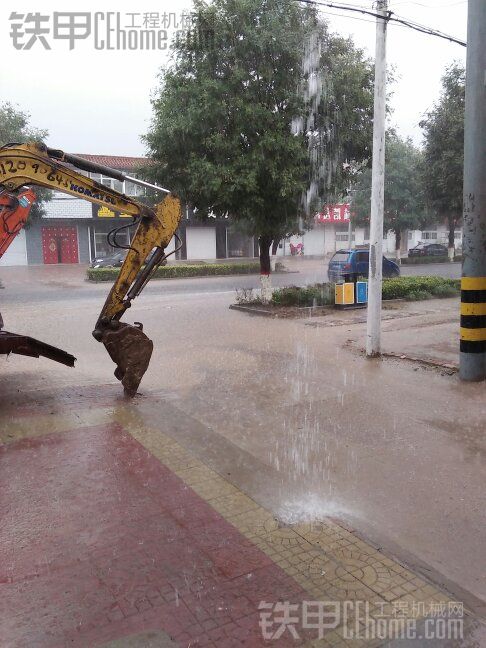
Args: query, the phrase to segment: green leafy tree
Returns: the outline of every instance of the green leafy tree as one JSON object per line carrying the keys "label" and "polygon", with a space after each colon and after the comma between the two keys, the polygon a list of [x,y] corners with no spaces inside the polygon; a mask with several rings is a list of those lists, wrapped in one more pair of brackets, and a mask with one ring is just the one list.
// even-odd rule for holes
{"label": "green leafy tree", "polygon": [[[173,60],[169,69],[161,75],[161,85],[153,102],[153,121],[145,140],[149,154],[156,164],[151,167],[152,177],[175,191],[203,217],[211,212],[217,216],[229,215],[259,240],[261,273],[270,274],[270,245],[295,230],[299,221],[308,217],[325,194],[339,193],[348,182],[345,161],[369,157],[372,96],[372,72],[370,64],[349,40],[332,36],[313,10],[303,9],[292,0],[216,0],[209,5],[196,0],[194,10],[195,28],[188,38],[177,41],[173,48]],[[322,86],[319,90],[320,101],[311,116],[312,103],[302,90],[312,82],[306,63],[306,49],[311,33],[317,43],[319,69],[324,70]],[[292,131],[291,123],[302,126]],[[310,186],[313,194],[305,201]]]}
{"label": "green leafy tree", "polygon": [[425,145],[424,152],[424,180],[427,201],[438,219],[447,221],[449,233],[448,238],[449,256],[453,258],[455,245],[454,232],[462,220],[463,187],[464,143],[465,81],[465,69],[461,64],[455,63],[447,68],[442,80],[442,92],[439,100],[420,125],[424,132]]}
{"label": "green leafy tree", "polygon": [[[40,129],[30,126],[30,115],[9,102],[3,102],[0,106],[0,147],[10,143],[19,143],[31,141],[42,141],[46,139],[48,135],[48,131],[44,129]],[[51,192],[47,189],[36,186],[35,191],[37,199],[32,208],[29,215],[29,219],[41,217],[44,214],[43,203],[51,199]]]}
{"label": "green leafy tree", "polygon": [[[419,229],[431,218],[425,209],[423,185],[422,179],[423,169],[423,160],[421,151],[415,147],[409,139],[402,139],[393,131],[389,131],[386,138],[385,161],[384,222],[384,232],[393,232],[395,236],[396,258],[400,260],[400,251],[402,232],[408,229]],[[371,169],[367,168],[360,176],[352,192],[352,211],[356,224],[369,224],[371,196]]]}

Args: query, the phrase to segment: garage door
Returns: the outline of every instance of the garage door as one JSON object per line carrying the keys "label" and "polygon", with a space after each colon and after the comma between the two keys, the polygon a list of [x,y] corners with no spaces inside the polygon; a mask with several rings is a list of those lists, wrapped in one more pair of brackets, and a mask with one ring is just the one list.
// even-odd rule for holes
{"label": "garage door", "polygon": [[26,242],[25,235],[25,231],[21,231],[13,240],[8,249],[0,260],[0,266],[27,265]]}
{"label": "garage door", "polygon": [[186,239],[187,259],[216,259],[216,229],[213,227],[187,227],[186,232]]}

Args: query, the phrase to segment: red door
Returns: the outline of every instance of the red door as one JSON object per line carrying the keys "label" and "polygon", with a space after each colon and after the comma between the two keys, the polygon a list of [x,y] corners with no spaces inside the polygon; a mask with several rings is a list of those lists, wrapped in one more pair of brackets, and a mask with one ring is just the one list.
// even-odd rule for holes
{"label": "red door", "polygon": [[45,264],[70,263],[78,263],[78,246],[77,231],[76,227],[42,227],[42,236],[43,258]]}

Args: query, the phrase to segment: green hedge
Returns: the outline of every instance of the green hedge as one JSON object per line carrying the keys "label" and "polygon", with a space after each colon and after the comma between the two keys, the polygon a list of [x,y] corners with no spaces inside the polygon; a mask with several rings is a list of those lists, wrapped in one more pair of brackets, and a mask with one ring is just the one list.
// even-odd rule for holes
{"label": "green hedge", "polygon": [[384,300],[397,299],[426,299],[431,296],[440,297],[447,297],[459,294],[460,288],[460,279],[451,279],[434,276],[417,276],[403,277],[384,279],[382,294]]}
{"label": "green hedge", "polygon": [[294,286],[274,290],[272,296],[272,304],[279,306],[298,306],[302,307],[321,306],[334,303],[334,289],[333,284],[324,283],[320,284],[310,285],[302,288]]}
{"label": "green hedge", "polygon": [[[170,265],[159,267],[152,278],[160,279],[189,277],[198,277],[222,275],[251,274],[259,273],[260,269],[259,261],[250,263],[209,264],[199,265],[195,264],[187,265]],[[114,281],[117,277],[119,273],[119,268],[89,268],[87,271],[87,280],[95,282],[103,282]]]}
{"label": "green hedge", "polygon": [[[429,299],[435,297],[440,298],[458,295],[460,291],[460,280],[431,276],[413,277],[400,277],[384,280],[382,294],[384,300],[401,299],[406,299],[411,301]],[[292,286],[273,290],[272,305],[283,307],[294,306],[304,307],[334,304],[334,284],[325,283],[301,287]],[[253,296],[253,290],[248,298],[240,297],[237,303],[258,303],[258,297]]]}
{"label": "green hedge", "polygon": [[[433,263],[445,263],[449,262],[449,258],[446,256],[425,256],[423,257],[419,256],[414,257],[405,257],[401,259],[401,265],[419,265]],[[454,262],[462,262],[462,257],[460,256],[454,256]]]}

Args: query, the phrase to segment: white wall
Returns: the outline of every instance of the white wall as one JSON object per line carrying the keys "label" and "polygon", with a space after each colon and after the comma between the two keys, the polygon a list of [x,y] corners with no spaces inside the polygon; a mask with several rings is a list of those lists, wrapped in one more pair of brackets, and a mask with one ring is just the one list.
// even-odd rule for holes
{"label": "white wall", "polygon": [[212,227],[187,227],[186,232],[186,239],[187,259],[216,259],[216,228]]}
{"label": "white wall", "polygon": [[25,234],[25,230],[22,230],[14,239],[6,252],[0,260],[0,266],[27,265],[26,241]]}
{"label": "white wall", "polygon": [[313,229],[304,233],[303,237],[304,251],[304,255],[325,255],[325,226],[316,225]]}
{"label": "white wall", "polygon": [[[303,243],[304,247],[304,256],[309,256],[313,255],[322,256],[331,256],[336,250],[348,248],[348,242],[347,231],[343,240],[336,240],[336,226],[332,222],[325,225],[317,225],[311,230],[306,232],[299,236],[293,236],[283,242],[283,247],[278,249],[277,256],[288,256],[291,254],[290,249],[290,243],[294,244]],[[383,243],[383,253],[390,257],[395,257],[395,235],[391,232],[384,236]],[[362,245],[369,245],[369,239],[365,237],[365,227],[356,227],[353,231],[354,236],[353,241],[353,246]],[[407,232],[403,232],[402,243],[402,250],[407,248],[412,247],[419,241],[421,232],[415,230],[411,241],[407,240]]]}
{"label": "white wall", "polygon": [[[416,246],[417,244],[422,242],[427,243],[437,243],[448,246],[448,225],[445,223],[440,223],[438,224],[434,224],[421,231],[419,230],[414,230],[411,232],[412,236],[408,240],[408,249]],[[456,229],[456,233],[459,232],[459,235],[455,237],[455,245],[456,249],[462,249],[462,225],[460,224]],[[435,237],[426,236],[426,233],[436,233]]]}
{"label": "white wall", "polygon": [[72,197],[58,192],[56,192],[53,199],[43,205],[45,212],[44,218],[79,218],[83,219],[92,218],[92,204],[86,200]]}

